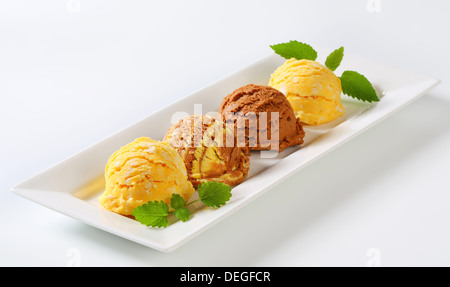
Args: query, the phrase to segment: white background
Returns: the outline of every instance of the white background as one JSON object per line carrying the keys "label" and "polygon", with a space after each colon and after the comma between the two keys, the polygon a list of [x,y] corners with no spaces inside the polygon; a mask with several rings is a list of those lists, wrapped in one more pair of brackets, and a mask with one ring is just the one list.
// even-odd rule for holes
{"label": "white background", "polygon": [[[371,265],[394,266],[450,266],[450,93],[449,52],[450,2],[445,0],[421,1],[383,0],[368,9],[366,0],[286,0],[222,1],[202,0],[128,1],[106,0],[0,0],[0,179],[0,266],[362,266]],[[271,53],[269,45],[294,39],[330,48],[345,47],[348,52],[441,79],[443,83],[424,97],[277,186],[249,205],[170,254],[161,253],[86,225],[16,196],[9,191],[10,187],[80,151],[181,97],[185,96]]]}

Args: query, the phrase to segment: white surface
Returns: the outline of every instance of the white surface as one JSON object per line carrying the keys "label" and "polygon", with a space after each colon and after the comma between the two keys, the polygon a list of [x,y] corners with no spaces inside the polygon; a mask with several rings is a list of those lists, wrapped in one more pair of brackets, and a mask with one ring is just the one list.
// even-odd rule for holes
{"label": "white surface", "polygon": [[[23,197],[85,223],[124,238],[164,252],[172,252],[207,229],[244,207],[274,186],[388,117],[420,97],[439,84],[439,80],[386,66],[347,53],[345,64],[341,65],[340,70],[354,69],[364,73],[378,90],[382,101],[376,104],[363,103],[346,97],[342,100],[346,115],[324,125],[313,127],[304,126],[306,135],[302,147],[294,146],[280,153],[253,152],[250,159],[250,170],[248,176],[244,182],[233,188],[233,196],[227,204],[219,209],[213,210],[200,205],[191,210],[192,218],[187,222],[174,222],[165,229],[155,229],[147,228],[136,221],[108,211],[99,204],[98,198],[104,191],[104,176],[105,164],[113,153],[126,144],[145,135],[157,140],[162,140],[169,129],[175,115],[184,114],[217,112],[224,97],[236,89],[248,84],[266,84],[272,72],[284,63],[284,59],[272,53],[259,61],[237,72],[150,115],[144,119],[57,165],[33,177],[13,188],[14,192]],[[317,53],[328,55],[333,49],[317,49]],[[200,106],[204,112],[198,111]]]}
{"label": "white surface", "polygon": [[[80,0],[80,7],[59,1],[30,1],[0,1],[0,94],[3,109],[0,114],[1,140],[1,212],[0,265],[53,266],[79,265],[87,266],[364,266],[371,264],[386,266],[450,266],[450,233],[448,229],[450,214],[450,149],[450,109],[448,68],[450,43],[446,36],[450,21],[447,17],[450,5],[447,1],[381,1],[381,12],[369,13],[365,1],[278,1],[276,6],[273,1],[110,1]],[[346,51],[439,78],[444,82],[425,97],[300,172],[172,254],[161,253],[91,227],[16,196],[9,191],[10,187],[148,115],[159,108],[245,66],[270,52],[268,45],[295,39],[327,47],[345,46]]]}

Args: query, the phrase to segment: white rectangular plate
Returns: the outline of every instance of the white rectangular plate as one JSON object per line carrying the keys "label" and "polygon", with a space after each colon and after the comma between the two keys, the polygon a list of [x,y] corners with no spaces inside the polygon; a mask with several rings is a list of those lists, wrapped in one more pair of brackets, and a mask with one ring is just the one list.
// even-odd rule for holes
{"label": "white rectangular plate", "polygon": [[[306,134],[305,144],[301,147],[291,147],[275,158],[262,158],[259,153],[252,153],[250,174],[247,180],[233,189],[233,196],[229,203],[219,209],[204,208],[200,205],[192,205],[195,210],[191,219],[185,223],[172,221],[167,229],[156,229],[148,228],[129,218],[115,214],[104,209],[97,203],[97,198],[104,190],[103,172],[110,155],[122,146],[139,137],[147,136],[160,141],[171,125],[172,117],[177,112],[193,113],[195,105],[202,104],[202,113],[217,111],[223,97],[240,87],[251,83],[264,85],[268,83],[271,73],[285,61],[277,55],[271,55],[244,69],[157,112],[65,161],[14,187],[13,191],[21,196],[90,225],[149,247],[165,252],[171,252],[192,238],[244,206],[262,194],[276,184],[395,112],[424,94],[440,82],[436,79],[410,72],[401,70],[355,56],[347,54],[341,67],[335,74],[339,75],[345,70],[355,70],[365,75],[374,85],[382,99],[379,103],[371,105],[359,102],[343,97],[343,102],[346,109],[345,117],[323,126],[305,128]],[[327,55],[332,51],[327,49],[318,49],[319,55]]]}

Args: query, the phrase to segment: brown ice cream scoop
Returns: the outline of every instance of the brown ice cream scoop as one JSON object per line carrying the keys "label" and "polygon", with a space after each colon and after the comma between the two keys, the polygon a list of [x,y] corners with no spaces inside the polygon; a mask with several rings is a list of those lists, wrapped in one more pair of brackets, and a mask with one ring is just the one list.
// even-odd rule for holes
{"label": "brown ice cream scoop", "polygon": [[219,119],[204,115],[193,115],[183,119],[171,127],[165,137],[164,141],[174,147],[184,160],[188,174],[188,178],[194,187],[198,187],[202,182],[211,181],[221,182],[232,186],[243,182],[248,175],[250,163],[250,153],[248,148],[236,146],[234,139],[234,134],[233,130],[227,129],[225,123]]}
{"label": "brown ice cream scoop", "polygon": [[219,111],[227,125],[233,122],[238,143],[238,146],[244,146],[248,147],[252,150],[277,150],[281,152],[288,147],[302,144],[305,134],[302,125],[295,115],[292,107],[284,94],[277,90],[271,87],[251,84],[238,89],[224,98]]}

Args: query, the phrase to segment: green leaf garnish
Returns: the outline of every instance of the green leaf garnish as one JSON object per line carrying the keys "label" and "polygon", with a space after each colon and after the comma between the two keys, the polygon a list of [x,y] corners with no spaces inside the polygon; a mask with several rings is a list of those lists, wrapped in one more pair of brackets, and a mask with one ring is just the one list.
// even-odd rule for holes
{"label": "green leaf garnish", "polygon": [[158,202],[159,201],[153,201],[143,205],[134,209],[132,213],[136,220],[145,225],[151,227],[164,227],[164,228],[168,226],[168,221],[167,217],[169,214],[169,208],[168,204],[167,204],[162,201]]}
{"label": "green leaf garnish", "polygon": [[182,221],[185,222],[189,220],[190,216],[190,212],[186,207],[186,203],[183,197],[178,194],[172,194],[171,202],[171,206],[174,210],[174,215]]}
{"label": "green leaf garnish", "polygon": [[377,95],[375,90],[372,85],[365,76],[362,75],[357,72],[353,71],[345,71],[340,78],[342,87],[343,93],[349,96],[362,101],[372,102],[376,102],[380,101]]}
{"label": "green leaf garnish", "polygon": [[178,218],[183,222],[184,222],[188,221],[191,215],[189,210],[186,208],[180,208],[182,209],[177,209],[174,211],[174,215]]}
{"label": "green leaf garnish", "polygon": [[168,227],[168,217],[171,213],[183,222],[188,221],[191,215],[188,206],[196,202],[201,201],[208,207],[219,207],[226,204],[230,199],[232,195],[231,192],[231,187],[223,183],[215,182],[205,182],[199,186],[198,191],[200,198],[187,204],[183,197],[178,194],[172,194],[170,201],[170,206],[174,211],[169,213],[169,205],[160,200],[160,202],[156,201],[150,202],[134,209],[132,213],[136,220],[145,225],[151,227]]}
{"label": "green leaf garnish", "polygon": [[172,194],[171,203],[171,207],[176,210],[176,209],[180,209],[185,207],[186,203],[183,197],[178,194]]}
{"label": "green leaf garnish", "polygon": [[231,187],[223,183],[215,182],[205,182],[199,186],[198,191],[200,200],[208,207],[219,207],[226,204],[227,201],[229,201],[232,195],[231,192]]}
{"label": "green leaf garnish", "polygon": [[344,47],[342,47],[332,52],[327,58],[325,64],[331,71],[335,71],[340,65],[343,59],[344,55]]}
{"label": "green leaf garnish", "polygon": [[302,60],[304,59],[314,61],[317,59],[317,53],[310,45],[296,41],[291,41],[289,42],[270,46],[275,52],[277,54],[288,60],[294,58],[298,60]]}

